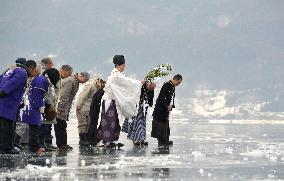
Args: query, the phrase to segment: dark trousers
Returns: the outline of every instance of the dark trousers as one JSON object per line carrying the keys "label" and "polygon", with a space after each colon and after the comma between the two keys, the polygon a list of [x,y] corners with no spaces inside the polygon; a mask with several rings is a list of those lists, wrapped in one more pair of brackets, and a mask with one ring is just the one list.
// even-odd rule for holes
{"label": "dark trousers", "polygon": [[48,133],[46,136],[46,137],[45,141],[46,145],[52,145],[52,140],[53,136],[51,135],[52,129],[52,124],[48,124],[50,125],[46,125]]}
{"label": "dark trousers", "polygon": [[15,123],[11,120],[10,120],[0,117],[0,143],[2,151],[8,151],[12,150],[13,146],[13,142],[15,131]]}
{"label": "dark trousers", "polygon": [[39,138],[40,140],[40,144],[43,146],[47,146],[52,145],[52,137],[51,133],[52,129],[52,124],[42,124],[40,127],[40,134]]}
{"label": "dark trousers", "polygon": [[29,127],[29,141],[30,151],[35,152],[40,148],[39,141],[40,130],[39,126],[33,125],[30,124]]}
{"label": "dark trousers", "polygon": [[169,122],[170,121],[166,120],[163,122],[158,121],[154,120],[152,122],[152,127],[151,136],[154,138],[158,138],[156,139],[160,142],[167,142],[169,141],[170,131]]}
{"label": "dark trousers", "polygon": [[63,120],[56,118],[57,120],[57,124],[54,125],[55,130],[56,142],[57,147],[60,147],[64,145],[67,145],[67,124],[65,120]]}
{"label": "dark trousers", "polygon": [[87,140],[88,140],[90,144],[96,145],[99,141],[97,137],[97,131],[98,119],[94,119],[93,121],[91,118],[90,122],[87,135]]}

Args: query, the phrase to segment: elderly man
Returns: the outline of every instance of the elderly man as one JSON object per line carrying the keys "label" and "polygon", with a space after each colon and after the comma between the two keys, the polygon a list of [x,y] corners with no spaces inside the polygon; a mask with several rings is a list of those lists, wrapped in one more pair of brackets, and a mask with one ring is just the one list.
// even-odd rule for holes
{"label": "elderly man", "polygon": [[101,79],[96,79],[98,80],[92,80],[87,83],[86,84],[83,88],[79,95],[78,94],[76,109],[76,114],[78,121],[79,142],[79,145],[83,146],[84,145],[89,145],[88,141],[87,140],[87,136],[90,120],[90,108],[93,96],[94,96],[97,91],[101,89],[102,85],[102,83]]}
{"label": "elderly man", "polygon": [[70,65],[66,64],[67,65],[62,65],[60,69],[59,70],[60,74],[62,79],[64,79],[72,75],[73,71],[73,69]]}
{"label": "elderly man", "polygon": [[79,88],[79,83],[84,83],[88,81],[90,77],[89,73],[85,72],[80,72],[82,73],[78,73],[73,76],[69,76],[63,79],[62,78],[62,82],[60,96],[58,104],[57,113],[57,124],[55,125],[55,129],[56,143],[59,149],[62,150],[70,150],[74,149],[71,146],[67,145],[67,130],[66,132],[67,127],[67,123],[69,116],[69,115],[73,100]]}
{"label": "elderly man", "polygon": [[0,76],[0,138],[2,153],[7,154],[19,154],[18,150],[13,149],[13,140],[15,132],[15,128],[14,123],[16,121],[20,105],[23,95],[26,83],[28,76],[32,71],[32,70],[36,68],[36,62],[32,60],[28,60],[24,65],[18,66],[13,69],[9,69]]}

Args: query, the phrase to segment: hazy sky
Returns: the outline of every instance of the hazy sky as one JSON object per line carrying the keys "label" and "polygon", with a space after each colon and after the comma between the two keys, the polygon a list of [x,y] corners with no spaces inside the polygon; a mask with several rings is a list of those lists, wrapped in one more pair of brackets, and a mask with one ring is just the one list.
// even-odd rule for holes
{"label": "hazy sky", "polygon": [[184,90],[193,87],[241,89],[247,88],[271,86],[283,84],[284,70],[284,0],[167,0],[145,0],[141,1],[123,0],[1,0],[0,13],[0,51],[1,69],[10,64],[18,57],[23,57],[38,60],[48,55],[54,57],[55,62],[58,66],[67,63],[72,65],[76,71],[87,70],[98,71],[106,75],[110,72],[113,67],[111,60],[114,54],[124,54],[127,60],[127,74],[135,74],[140,80],[150,68],[162,63],[171,63],[174,67],[173,74],[181,73],[185,79]]}

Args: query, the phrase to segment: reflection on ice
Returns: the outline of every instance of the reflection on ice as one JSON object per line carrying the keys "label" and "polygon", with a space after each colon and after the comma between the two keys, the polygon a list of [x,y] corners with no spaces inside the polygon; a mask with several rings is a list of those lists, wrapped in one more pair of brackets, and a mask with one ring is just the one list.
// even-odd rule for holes
{"label": "reflection on ice", "polygon": [[272,124],[283,125],[284,123],[284,121],[282,120],[250,120],[252,119],[246,120],[225,120],[219,119],[217,120],[209,120],[209,123],[214,124],[246,124],[257,125],[262,124],[267,125],[268,123],[268,125]]}
{"label": "reflection on ice", "polygon": [[[40,178],[50,180],[58,180],[62,179],[69,180],[92,180],[166,180],[236,180],[267,179],[271,180],[284,179],[284,151],[283,126],[270,124],[265,125],[257,124],[252,125],[234,124],[214,124],[204,121],[198,122],[182,120],[183,124],[172,122],[171,138],[174,142],[174,145],[169,147],[158,146],[157,141],[149,137],[151,125],[147,127],[149,146],[135,146],[122,135],[121,141],[127,144],[120,150],[91,147],[80,147],[76,145],[78,141],[75,133],[71,134],[69,138],[74,150],[70,152],[54,152],[41,155],[30,154],[29,152],[25,152],[18,156],[4,155],[0,155],[0,180],[8,178],[15,179],[35,179]],[[74,121],[67,126],[71,131],[75,132],[78,128]]]}

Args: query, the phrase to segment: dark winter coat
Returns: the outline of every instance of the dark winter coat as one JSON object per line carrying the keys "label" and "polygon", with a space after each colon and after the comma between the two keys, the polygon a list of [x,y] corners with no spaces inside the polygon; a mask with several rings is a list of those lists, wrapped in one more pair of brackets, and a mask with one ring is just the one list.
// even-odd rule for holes
{"label": "dark winter coat", "polygon": [[94,95],[91,102],[90,110],[89,114],[90,116],[90,121],[88,133],[88,137],[89,141],[93,144],[96,144],[97,140],[97,128],[100,111],[101,101],[103,94],[104,96],[104,91],[103,89],[99,89]]}
{"label": "dark winter coat", "polygon": [[164,83],[161,89],[158,97],[156,101],[155,107],[153,113],[153,118],[155,121],[162,122],[168,122],[169,118],[169,112],[168,107],[171,103],[173,96],[175,93],[175,87],[170,80],[169,82]]}

